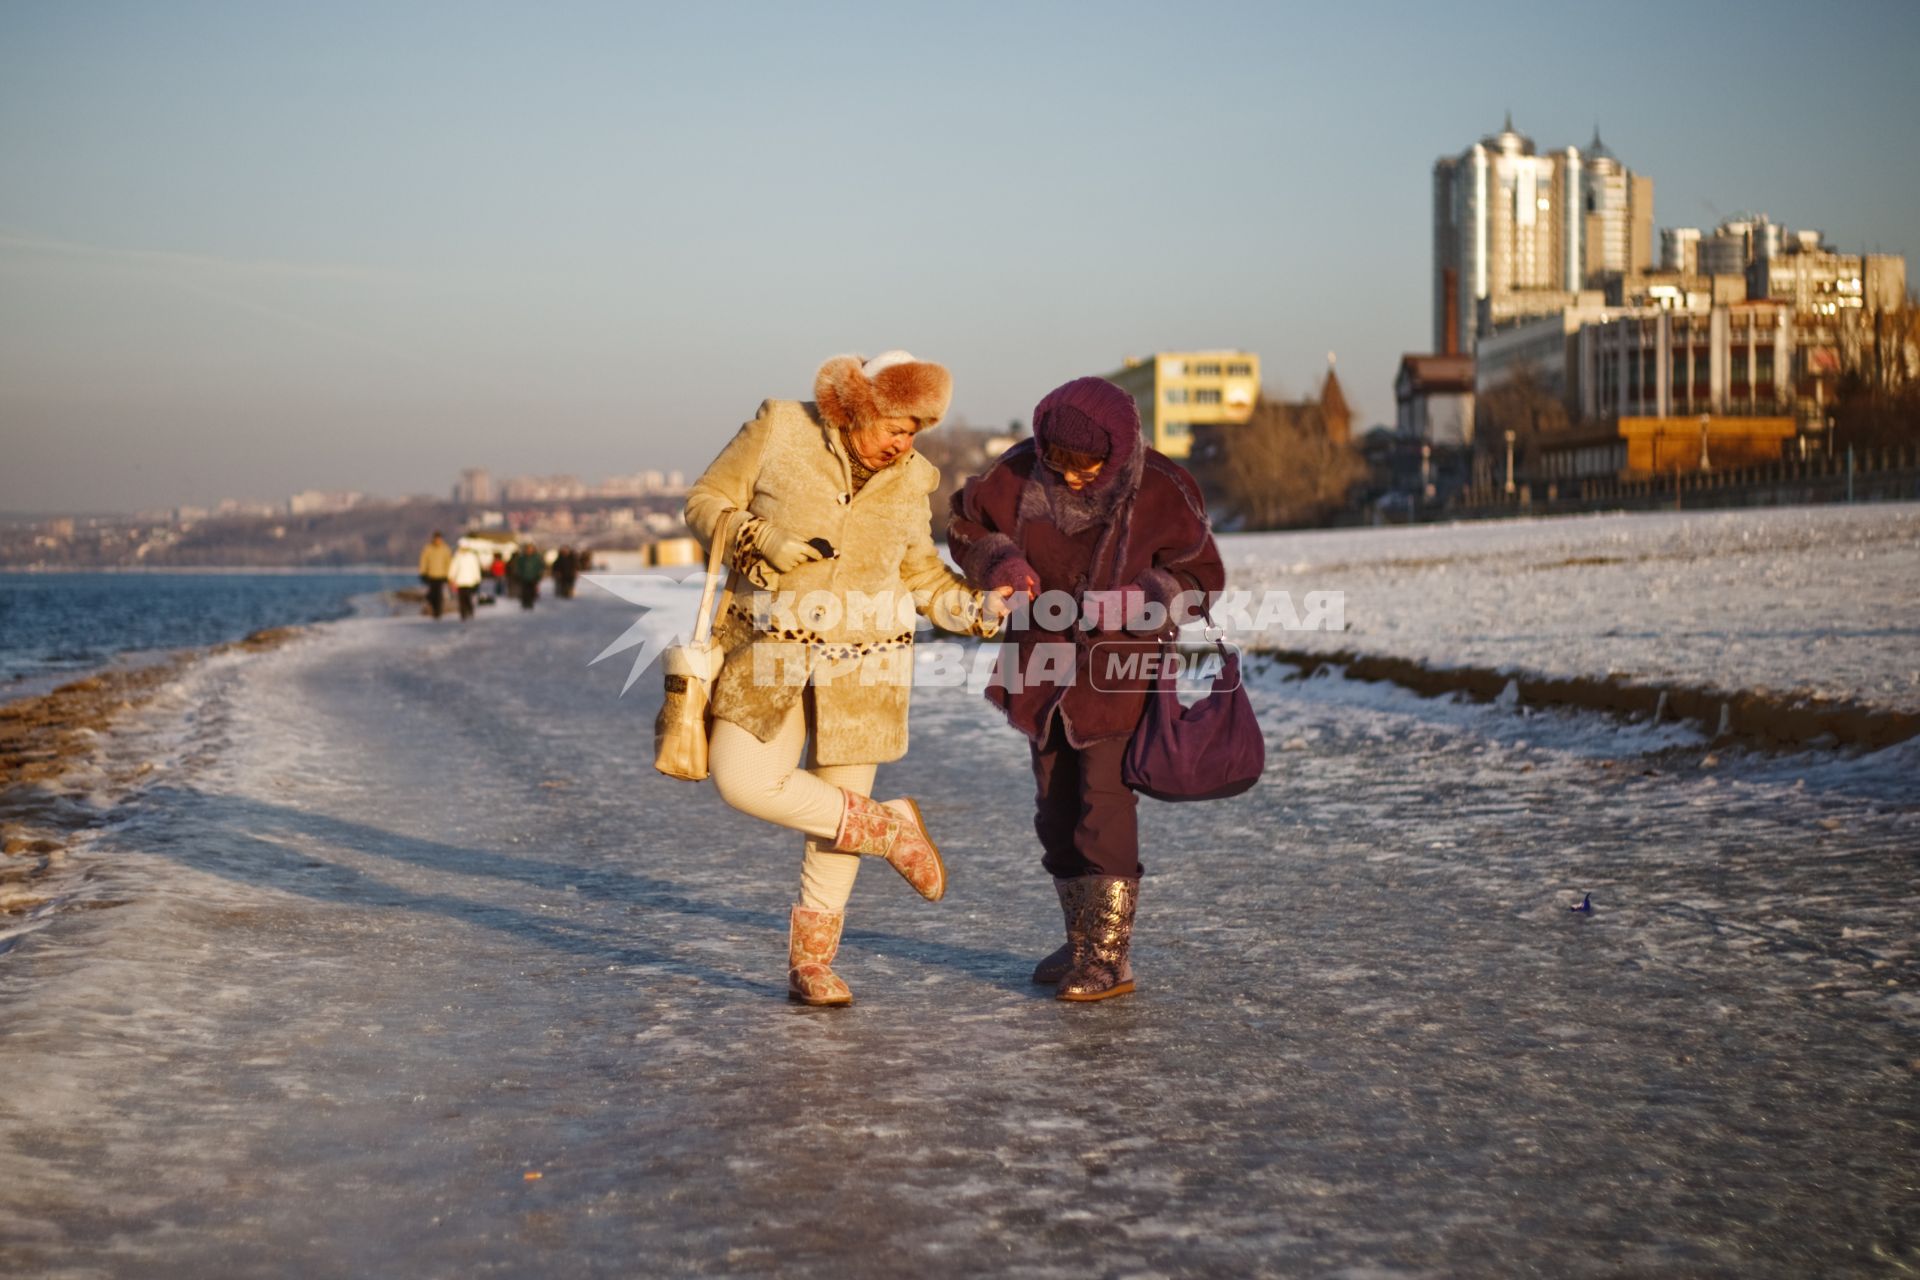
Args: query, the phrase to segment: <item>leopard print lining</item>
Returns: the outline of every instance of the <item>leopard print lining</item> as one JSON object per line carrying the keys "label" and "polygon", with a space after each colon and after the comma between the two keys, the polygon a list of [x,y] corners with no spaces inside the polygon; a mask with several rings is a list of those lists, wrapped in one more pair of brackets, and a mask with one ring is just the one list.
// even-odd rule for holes
{"label": "leopard print lining", "polygon": [[884,640],[854,642],[832,642],[805,628],[778,628],[755,632],[754,638],[804,644],[817,656],[829,660],[848,660],[877,653],[910,648],[915,640],[912,631]]}
{"label": "leopard print lining", "polygon": [[734,531],[732,544],[728,550],[727,559],[730,566],[754,585],[764,587],[770,586],[775,578],[772,568],[763,558],[759,546],[766,524],[761,518],[749,515],[745,517]]}
{"label": "leopard print lining", "polygon": [[840,661],[861,658],[871,654],[907,649],[915,643],[915,634],[912,629],[884,639],[864,641],[829,641],[810,629],[783,627],[755,627],[751,606],[736,598],[730,605],[724,619],[728,632],[745,637],[745,642],[771,641],[806,645],[814,656],[827,660]]}

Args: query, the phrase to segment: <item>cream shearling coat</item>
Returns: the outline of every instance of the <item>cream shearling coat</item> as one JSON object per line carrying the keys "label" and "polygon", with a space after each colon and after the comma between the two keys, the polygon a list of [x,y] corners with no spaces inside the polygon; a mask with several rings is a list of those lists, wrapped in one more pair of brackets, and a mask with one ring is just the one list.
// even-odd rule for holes
{"label": "cream shearling coat", "polygon": [[685,508],[686,523],[707,546],[729,510],[742,509],[803,540],[824,536],[839,554],[777,576],[761,561],[752,567],[771,589],[757,592],[737,575],[734,604],[714,632],[727,657],[713,694],[713,714],[769,741],[809,681],[814,687],[817,734],[813,757],[821,765],[885,763],[906,754],[916,612],[949,630],[988,636],[997,626],[983,618],[982,597],[944,564],[931,541],[930,495],[940,483],[938,470],[916,452],[873,475],[855,495],[844,435],[823,422],[813,402],[767,400],[692,487]]}

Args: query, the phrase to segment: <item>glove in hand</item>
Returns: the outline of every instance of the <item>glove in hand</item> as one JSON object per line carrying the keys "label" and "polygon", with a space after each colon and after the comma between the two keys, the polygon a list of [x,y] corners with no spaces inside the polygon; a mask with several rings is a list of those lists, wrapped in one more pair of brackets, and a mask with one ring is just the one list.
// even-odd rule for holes
{"label": "glove in hand", "polygon": [[825,559],[823,553],[816,547],[771,524],[762,524],[756,548],[761,556],[777,573],[786,574],[804,563]]}

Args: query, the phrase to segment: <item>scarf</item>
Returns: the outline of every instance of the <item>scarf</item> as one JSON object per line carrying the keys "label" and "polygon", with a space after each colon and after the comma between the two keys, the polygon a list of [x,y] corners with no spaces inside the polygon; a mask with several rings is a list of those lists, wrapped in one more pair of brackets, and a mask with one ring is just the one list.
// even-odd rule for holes
{"label": "scarf", "polygon": [[1071,538],[1098,524],[1104,526],[1075,590],[1079,595],[1091,590],[1107,590],[1122,585],[1113,581],[1125,559],[1132,504],[1144,471],[1145,447],[1135,447],[1117,469],[1106,471],[1078,492],[1046,463],[1036,443],[1032,473],[1025,481],[1018,501],[1014,541],[1020,544],[1025,525],[1033,519],[1044,519]]}

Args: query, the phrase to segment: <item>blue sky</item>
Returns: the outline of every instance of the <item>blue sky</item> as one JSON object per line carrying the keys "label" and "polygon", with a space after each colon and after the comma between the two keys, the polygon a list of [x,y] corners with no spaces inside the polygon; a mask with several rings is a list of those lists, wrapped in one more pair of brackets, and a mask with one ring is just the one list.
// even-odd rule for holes
{"label": "blue sky", "polygon": [[824,356],[903,346],[954,369],[956,414],[978,424],[1022,417],[1053,384],[1159,348],[1235,345],[1261,354],[1269,388],[1295,394],[1316,386],[1330,349],[1363,423],[1389,418],[1397,357],[1429,343],[1430,165],[1512,118],[1543,147],[1586,144],[1596,125],[1626,164],[1655,178],[1658,225],[1705,225],[1742,208],[1825,230],[1838,245],[1920,255],[1920,165],[1915,165],[1920,4],[1031,4],[77,4],[8,0],[0,20],[0,510],[131,509],[323,488],[443,493],[461,465],[595,477],[652,467],[698,470],[765,396],[804,398]]}

